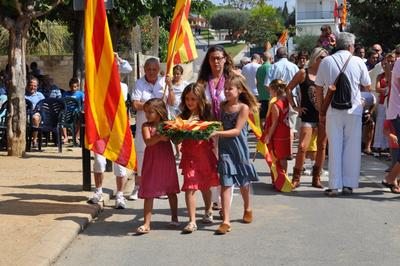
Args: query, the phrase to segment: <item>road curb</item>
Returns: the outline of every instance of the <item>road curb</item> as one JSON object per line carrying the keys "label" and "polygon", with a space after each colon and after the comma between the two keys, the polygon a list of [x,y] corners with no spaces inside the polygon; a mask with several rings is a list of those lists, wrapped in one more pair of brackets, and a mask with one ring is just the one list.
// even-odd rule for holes
{"label": "road curb", "polygon": [[[24,255],[16,261],[15,265],[26,265],[45,266],[50,265],[55,262],[58,258],[78,235],[99,215],[110,200],[110,194],[103,192],[104,203],[89,206],[94,206],[89,213],[79,216],[79,219],[58,221],[55,225],[51,226],[47,232],[42,237],[32,248],[26,251]],[[105,183],[109,183],[112,178],[106,178],[104,181],[110,181]],[[110,187],[108,184],[103,187]],[[110,193],[113,193],[111,189]]]}

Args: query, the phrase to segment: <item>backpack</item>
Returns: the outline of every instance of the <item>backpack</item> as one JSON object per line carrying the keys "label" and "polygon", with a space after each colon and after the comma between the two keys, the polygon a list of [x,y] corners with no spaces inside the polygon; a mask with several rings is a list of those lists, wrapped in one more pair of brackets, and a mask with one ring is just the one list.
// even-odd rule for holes
{"label": "backpack", "polygon": [[[347,109],[351,109],[352,107],[351,97],[352,91],[350,82],[347,76],[344,72],[345,69],[352,56],[350,55],[345,64],[341,70],[335,81],[336,89],[333,95],[333,97],[331,103],[331,107],[337,109],[343,110]],[[334,60],[339,69],[340,69],[338,62],[332,57]]]}

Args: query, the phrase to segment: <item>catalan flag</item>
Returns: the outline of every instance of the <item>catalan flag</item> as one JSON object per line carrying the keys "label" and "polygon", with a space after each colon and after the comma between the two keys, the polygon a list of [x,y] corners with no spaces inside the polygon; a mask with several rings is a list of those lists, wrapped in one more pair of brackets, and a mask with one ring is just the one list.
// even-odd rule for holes
{"label": "catalan flag", "polygon": [[289,36],[288,30],[284,30],[281,35],[278,41],[278,44],[283,47],[286,46],[287,41]]}
{"label": "catalan flag", "polygon": [[[260,125],[260,120],[258,114],[250,114],[248,120],[250,126],[258,141],[256,150],[261,153],[264,157],[271,171],[271,174],[274,184],[276,190],[282,192],[292,192],[292,185],[286,173],[282,168],[279,161],[276,158],[273,151],[269,151],[268,147],[264,141],[266,131],[263,135]],[[270,102],[268,112],[270,112],[271,104],[272,106],[273,101],[276,101],[276,98],[272,98]]]}
{"label": "catalan flag", "polygon": [[345,27],[347,22],[346,23],[347,17],[347,1],[345,0],[343,0],[343,7],[342,12],[341,23],[343,27]]}
{"label": "catalan flag", "polygon": [[167,73],[171,74],[174,65],[189,62],[197,58],[197,52],[190,25],[188,20],[191,2],[191,0],[177,0],[172,21],[170,29],[170,34],[168,43],[167,64]]}
{"label": "catalan flag", "polygon": [[87,0],[85,12],[85,98],[84,106],[86,131],[85,129],[85,145],[88,149],[104,156],[108,159],[133,170],[136,166],[136,158],[132,134],[124,100],[121,90],[120,81],[116,59],[114,56],[107,18],[103,0]]}

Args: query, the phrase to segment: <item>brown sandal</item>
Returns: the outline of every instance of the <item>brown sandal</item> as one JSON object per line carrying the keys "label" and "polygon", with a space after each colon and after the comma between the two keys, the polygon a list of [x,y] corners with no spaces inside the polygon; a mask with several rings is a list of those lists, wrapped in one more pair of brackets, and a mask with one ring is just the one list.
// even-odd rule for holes
{"label": "brown sandal", "polygon": [[231,231],[231,225],[224,223],[222,223],[215,232],[217,234],[226,234],[226,233]]}
{"label": "brown sandal", "polygon": [[246,223],[251,223],[253,221],[252,210],[248,211],[245,211],[243,217],[243,222]]}

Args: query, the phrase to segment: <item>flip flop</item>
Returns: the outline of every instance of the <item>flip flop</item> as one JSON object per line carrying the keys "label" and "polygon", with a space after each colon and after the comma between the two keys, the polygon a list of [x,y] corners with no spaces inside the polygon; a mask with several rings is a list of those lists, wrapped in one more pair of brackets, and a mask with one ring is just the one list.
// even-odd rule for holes
{"label": "flip flop", "polygon": [[150,232],[150,228],[147,228],[143,225],[139,227],[136,229],[136,234],[140,235],[149,233]]}

